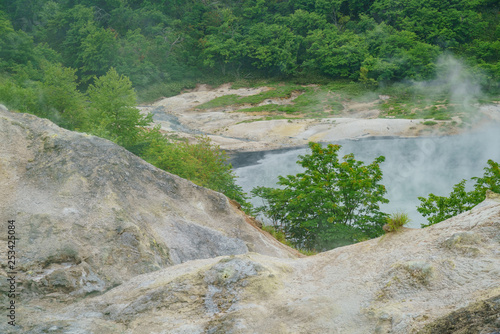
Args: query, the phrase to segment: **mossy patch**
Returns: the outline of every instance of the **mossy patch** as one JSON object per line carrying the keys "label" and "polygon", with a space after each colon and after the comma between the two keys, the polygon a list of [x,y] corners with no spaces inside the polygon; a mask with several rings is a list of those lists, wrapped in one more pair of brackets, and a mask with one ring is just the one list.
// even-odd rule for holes
{"label": "mossy patch", "polygon": [[386,284],[382,287],[376,295],[376,301],[383,301],[395,297],[398,293],[398,291],[408,291],[408,289],[414,289],[418,290],[430,285],[436,276],[435,267],[427,261],[417,260],[415,261],[411,261],[395,264],[391,270],[387,274]]}
{"label": "mossy patch", "polygon": [[420,284],[424,285],[428,285],[432,278],[434,273],[434,268],[430,263],[423,261],[410,261],[405,263],[401,266],[409,275],[412,280]]}
{"label": "mossy patch", "polygon": [[71,263],[77,264],[81,263],[81,258],[77,250],[74,246],[70,244],[66,244],[56,250],[53,254],[49,255],[43,263],[41,267],[45,268],[52,264]]}

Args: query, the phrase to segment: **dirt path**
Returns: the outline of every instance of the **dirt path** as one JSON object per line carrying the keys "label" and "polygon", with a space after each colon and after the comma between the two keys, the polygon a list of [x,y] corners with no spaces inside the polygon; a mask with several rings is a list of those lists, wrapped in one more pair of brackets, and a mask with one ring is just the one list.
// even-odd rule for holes
{"label": "dirt path", "polygon": [[[248,96],[257,94],[272,89],[267,87],[231,89],[229,83],[216,88],[201,85],[191,91],[155,102],[152,106],[141,108],[145,112],[154,112],[155,122],[161,125],[163,131],[194,141],[196,135],[204,134],[210,137],[215,144],[228,151],[256,151],[306,145],[310,141],[318,141],[327,142],[344,139],[354,139],[375,136],[392,136],[407,137],[454,134],[458,133],[458,128],[449,126],[450,121],[439,121],[433,126],[425,125],[423,119],[401,119],[379,118],[378,102],[389,97],[380,96],[378,100],[368,103],[345,103],[342,114],[331,118],[313,119],[290,119],[258,120],[264,118],[262,113],[245,113],[235,111],[242,106],[229,106],[212,110],[197,110],[196,107],[215,98],[226,95]],[[490,118],[500,120],[500,106],[480,107],[481,112]],[[293,95],[288,99],[268,99],[259,104],[290,104],[297,95]]]}

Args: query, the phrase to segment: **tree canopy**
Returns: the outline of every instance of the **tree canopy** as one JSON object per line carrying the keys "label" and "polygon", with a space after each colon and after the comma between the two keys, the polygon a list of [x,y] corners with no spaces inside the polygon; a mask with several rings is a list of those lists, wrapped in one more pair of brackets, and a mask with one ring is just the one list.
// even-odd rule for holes
{"label": "tree canopy", "polygon": [[[0,102],[10,108],[48,118],[66,128],[88,132],[110,139],[164,169],[191,179],[195,183],[223,192],[245,204],[247,199],[236,183],[225,154],[205,138],[195,145],[181,143],[166,137],[156,128],[151,126],[152,118],[135,109],[138,91],[148,100],[175,93],[199,79],[228,80],[250,76],[300,79],[309,77],[358,81],[366,85],[386,85],[397,81],[432,79],[437,75],[440,55],[453,53],[480,75],[482,87],[491,92],[500,92],[500,3],[496,0],[216,0],[79,0],[12,0],[0,2]],[[279,182],[283,189],[259,188],[255,192],[269,201],[265,213],[281,224],[297,245],[323,248],[381,234],[382,215],[377,204],[383,203],[385,190],[379,183],[381,158],[366,166],[347,155],[342,163],[338,159],[336,146],[321,147],[313,143],[311,156],[304,156],[301,161],[306,171],[300,175],[281,178]],[[482,196],[481,192],[468,195],[460,182],[450,198],[459,198],[458,212]],[[442,200],[432,194],[428,200],[423,200],[423,212],[435,215]],[[499,168],[492,164],[491,173],[478,180],[484,187]],[[438,220],[449,214],[440,211]],[[448,207],[454,207],[454,203],[444,201]]]}
{"label": "tree canopy", "polygon": [[434,75],[436,60],[441,53],[453,53],[485,73],[483,85],[488,89],[498,89],[500,44],[499,3],[493,0],[366,0],[270,0],[212,1],[200,0],[178,1],[173,0],[155,1],[108,1],[96,0],[76,1],[14,0],[0,5],[0,69],[12,70],[14,64],[36,63],[37,54],[32,54],[31,49],[42,46],[57,52],[64,66],[76,69],[77,75],[84,85],[91,83],[93,77],[105,75],[112,66],[121,74],[128,76],[136,88],[144,88],[156,83],[194,78],[203,75],[229,75],[237,77],[249,74],[259,74],[279,76],[297,76],[315,74],[332,78],[345,78],[388,82],[406,79],[429,79]]}
{"label": "tree canopy", "polygon": [[343,157],[341,162],[337,154],[342,146],[329,144],[326,148],[317,143],[310,143],[311,154],[300,156],[298,163],[304,168],[304,172],[279,178],[278,184],[280,188],[259,187],[254,189],[252,193],[263,198],[267,202],[257,210],[272,220],[275,227],[284,232],[288,239],[296,246],[309,249],[324,250],[379,236],[383,233],[382,227],[385,223],[386,215],[380,211],[380,204],[389,202],[384,197],[386,190],[380,182],[382,178],[382,173],[378,165],[386,159],[382,156],[378,157],[369,165],[355,159],[352,153]]}

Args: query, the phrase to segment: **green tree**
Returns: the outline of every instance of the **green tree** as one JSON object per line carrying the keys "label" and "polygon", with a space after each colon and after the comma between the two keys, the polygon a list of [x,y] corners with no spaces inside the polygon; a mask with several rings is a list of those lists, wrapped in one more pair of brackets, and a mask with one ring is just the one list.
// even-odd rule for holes
{"label": "green tree", "polygon": [[500,194],[500,165],[492,160],[488,160],[488,166],[484,168],[485,172],[483,177],[476,177],[472,178],[476,183],[473,190],[467,192],[465,189],[466,180],[463,180],[454,186],[452,191],[448,197],[442,196],[437,196],[431,193],[428,198],[422,197],[418,197],[422,204],[416,210],[428,219],[429,224],[422,224],[423,228],[440,222],[471,209],[484,200],[486,195],[486,191],[489,190]]}
{"label": "green tree", "polygon": [[81,43],[77,61],[78,68],[80,68],[82,73],[82,80],[85,82],[91,79],[95,75],[103,75],[115,64],[118,47],[117,37],[111,29],[98,28],[92,25],[87,25],[88,34]]}
{"label": "green tree", "polygon": [[94,84],[89,85],[87,92],[91,108],[89,124],[90,126],[89,131],[99,136],[110,139],[126,148],[130,148],[139,144],[143,136],[144,128],[152,123],[152,115],[143,116],[136,107],[136,94],[128,77],[118,74],[114,68],[111,68],[106,75],[96,78]]}
{"label": "green tree", "polygon": [[378,157],[369,166],[355,159],[353,154],[348,154],[340,161],[338,155],[341,146],[329,144],[326,148],[317,143],[310,143],[311,154],[300,157],[298,163],[306,170],[302,173],[279,178],[278,184],[281,188],[256,187],[251,193],[265,200],[265,205],[256,209],[272,219],[277,227],[284,231],[288,239],[297,247],[320,250],[328,249],[379,236],[383,233],[382,227],[385,223],[386,214],[381,212],[378,204],[389,202],[384,197],[386,190],[384,186],[378,183],[382,180],[382,173],[378,165],[386,159],[382,156]]}
{"label": "green tree", "polygon": [[233,70],[237,78],[240,74],[239,71],[248,52],[248,47],[240,30],[240,20],[230,10],[226,9],[221,11],[219,16],[222,21],[217,29],[215,29],[214,33],[206,36],[201,42],[203,48],[202,57],[204,64],[212,68],[219,67],[222,75],[226,75],[228,70]]}
{"label": "green tree", "polygon": [[80,54],[82,50],[82,44],[86,37],[95,29],[94,14],[92,9],[77,4],[75,7],[65,11],[56,12],[55,15],[48,17],[45,29],[39,33],[41,39],[62,55],[64,65],[70,67],[78,69],[81,67],[81,60],[79,60]]}
{"label": "green tree", "polygon": [[70,68],[66,68],[59,64],[45,63],[42,68],[43,74],[43,78],[41,88],[45,107],[50,118],[60,125],[68,129],[78,129],[82,127],[85,120],[85,106],[83,94],[78,91],[77,86],[77,81],[76,70]]}
{"label": "green tree", "polygon": [[323,30],[316,30],[310,33],[307,39],[309,46],[307,50],[307,60],[304,65],[309,68],[317,69],[326,74],[336,77],[357,77],[363,60],[367,56],[366,44],[362,37],[350,31],[341,32],[334,26],[333,25]]}
{"label": "green tree", "polygon": [[31,36],[22,31],[15,31],[11,23],[4,12],[0,11],[0,70],[5,69],[10,70],[20,64],[24,65],[34,60],[33,55],[33,40]]}
{"label": "green tree", "polygon": [[258,68],[271,70],[278,74],[291,74],[295,72],[297,68],[297,55],[299,48],[299,38],[287,27],[282,25],[258,23],[250,28],[246,42],[249,49],[248,56],[254,60],[252,65]]}
{"label": "green tree", "polygon": [[130,78],[135,87],[146,87],[152,83],[160,81],[160,74],[157,67],[152,63],[148,54],[151,42],[142,35],[140,29],[135,30],[130,30],[127,32],[125,37],[119,40],[119,44],[118,53],[114,61],[116,64],[116,70]]}
{"label": "green tree", "polygon": [[401,80],[406,78],[417,79],[415,80],[427,79],[435,73],[435,63],[440,53],[439,47],[420,42],[415,33],[407,31],[397,31],[393,28],[383,23],[365,32],[365,39],[369,55],[363,60],[362,67],[366,69],[368,77],[380,81],[386,81]]}

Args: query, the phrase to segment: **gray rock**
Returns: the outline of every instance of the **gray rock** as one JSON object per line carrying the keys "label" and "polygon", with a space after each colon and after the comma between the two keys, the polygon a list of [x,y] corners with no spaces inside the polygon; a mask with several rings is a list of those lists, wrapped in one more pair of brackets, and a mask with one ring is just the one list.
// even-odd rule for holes
{"label": "gray rock", "polygon": [[[252,251],[279,257],[295,257],[296,252],[281,244],[247,222],[248,218],[221,194],[195,185],[188,181],[158,169],[111,142],[103,139],[62,129],[50,122],[31,115],[1,111],[0,116],[0,192],[1,231],[7,231],[7,220],[16,220],[16,236],[20,240],[17,246],[17,269],[22,272],[19,279],[25,281],[26,296],[33,297],[56,293],[63,293],[75,298],[103,292],[137,275],[154,271],[187,261],[226,255],[244,254],[249,251],[247,245],[252,245]],[[0,263],[6,263],[6,252],[0,254]],[[6,275],[3,268],[0,275]]]}
{"label": "gray rock", "polygon": [[[306,258],[295,258],[293,252],[261,232],[223,196],[155,168],[108,141],[59,129],[50,122],[28,115],[0,113],[0,214],[0,231],[6,231],[7,219],[16,219],[19,290],[17,328],[0,321],[0,333],[235,333],[418,333],[447,331],[453,326],[479,333],[495,333],[500,325],[497,305],[500,271],[500,200],[495,196],[490,196],[476,208],[426,229],[408,229]],[[0,252],[0,303],[9,303],[5,252]]]}

